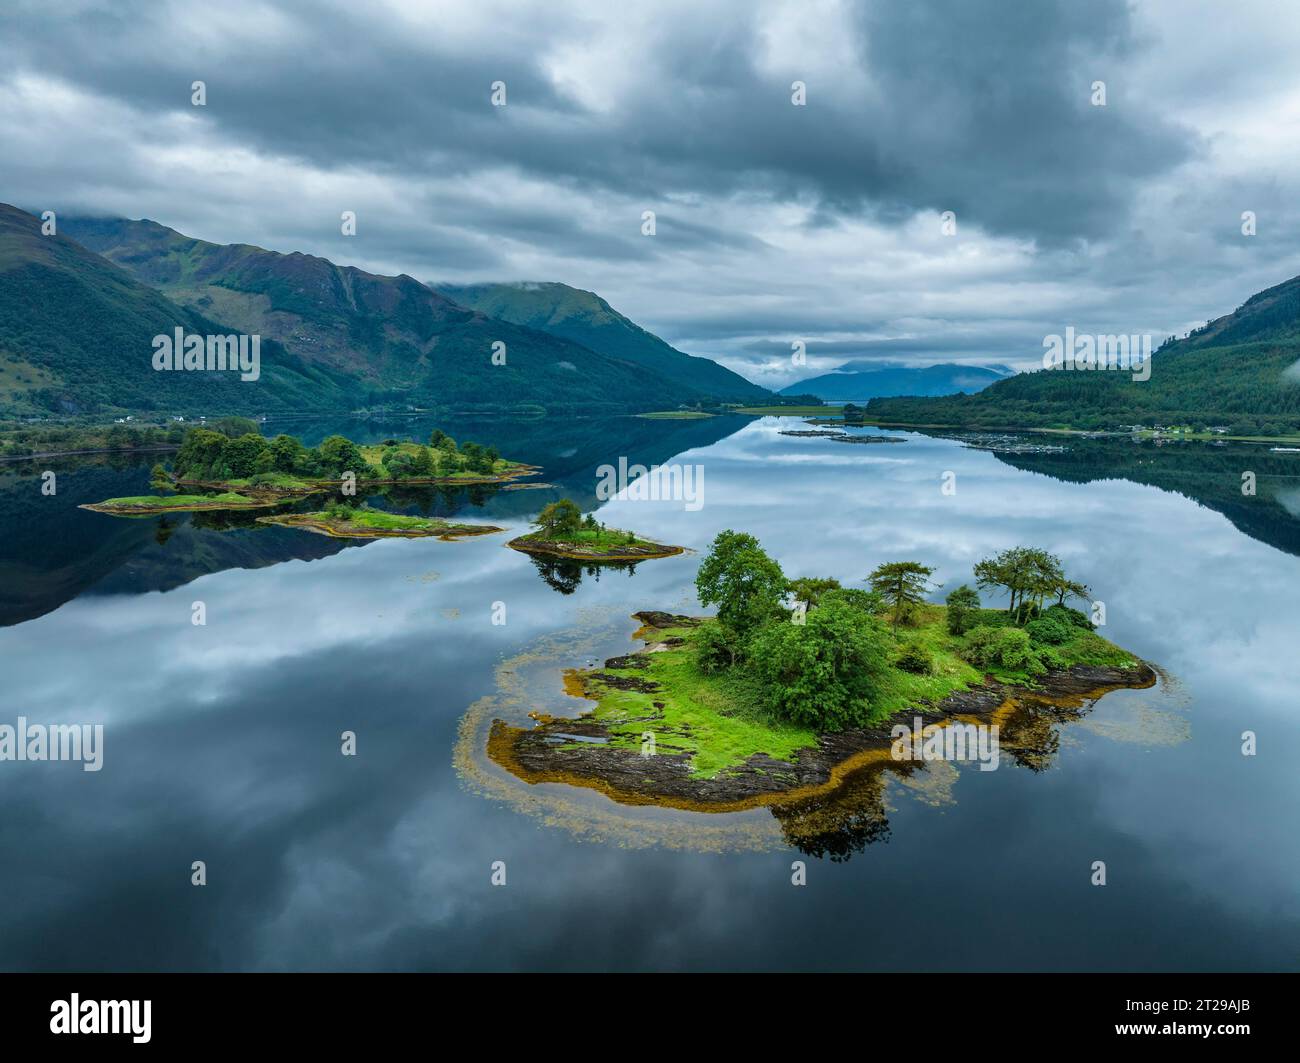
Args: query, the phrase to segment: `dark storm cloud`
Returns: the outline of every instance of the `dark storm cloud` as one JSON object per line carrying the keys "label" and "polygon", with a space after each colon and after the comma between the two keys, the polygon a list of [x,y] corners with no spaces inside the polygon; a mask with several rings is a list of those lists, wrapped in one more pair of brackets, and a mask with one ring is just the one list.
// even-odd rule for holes
{"label": "dark storm cloud", "polygon": [[[1125,62],[1134,44],[1129,9],[1121,1],[940,2],[861,4],[853,47],[867,80],[851,87],[849,72],[809,60],[807,107],[791,106],[789,80],[758,69],[756,26],[743,18],[685,21],[619,58],[647,71],[606,114],[584,108],[557,89],[543,68],[544,46],[561,34],[582,32],[582,20],[537,10],[519,15],[540,46],[530,52],[514,33],[476,38],[473,50],[414,33],[364,7],[348,10],[290,3],[242,33],[184,39],[157,4],[114,4],[59,23],[35,7],[10,17],[4,64],[12,71],[39,71],[148,112],[186,111],[246,144],[329,168],[351,166],[410,175],[432,166],[443,176],[495,165],[656,203],[664,194],[760,191],[779,197],[811,196],[830,212],[900,219],[916,209],[955,210],[961,223],[1048,242],[1101,235],[1123,224],[1135,185],[1187,158],[1193,134],[1143,110],[1125,95]],[[205,80],[209,102],[203,111],[189,107],[190,83]],[[1092,81],[1108,82],[1109,106],[1089,105]],[[506,81],[508,106],[490,106],[490,84]]]}

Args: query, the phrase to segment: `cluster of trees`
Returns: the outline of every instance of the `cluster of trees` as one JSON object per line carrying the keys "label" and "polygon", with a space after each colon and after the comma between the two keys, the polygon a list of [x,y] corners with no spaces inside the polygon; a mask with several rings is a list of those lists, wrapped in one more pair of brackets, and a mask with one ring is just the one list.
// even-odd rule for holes
{"label": "cluster of trees", "polygon": [[455,471],[477,473],[485,475],[491,475],[501,457],[498,447],[492,446],[485,447],[475,442],[466,442],[458,447],[454,439],[441,430],[434,430],[431,435],[429,447],[439,455],[439,467],[446,470],[446,474]]}
{"label": "cluster of trees", "polygon": [[330,436],[315,448],[306,448],[294,437],[282,434],[268,440],[255,430],[236,435],[209,428],[193,428],[187,432],[173,463],[175,475],[184,480],[223,480],[252,478],[272,473],[321,478],[339,478],[346,472],[351,472],[359,478],[378,478],[378,471],[366,462],[356,444],[342,436]]}
{"label": "cluster of trees", "polygon": [[1009,612],[1014,615],[1017,624],[1023,623],[1027,617],[1040,612],[1049,597],[1055,598],[1057,604],[1064,605],[1068,598],[1088,599],[1091,590],[1084,584],[1070,579],[1065,575],[1060,559],[1041,549],[1029,547],[1016,547],[980,561],[973,570],[979,587],[1005,589],[1010,597]]}
{"label": "cluster of trees", "polygon": [[[835,579],[787,579],[776,561],[768,555],[752,535],[728,530],[717,535],[697,574],[696,587],[702,604],[717,606],[717,623],[700,630],[699,663],[708,672],[735,671],[758,684],[768,708],[780,717],[829,731],[866,723],[878,681],[889,663],[889,634],[875,614],[882,600],[875,592],[842,588]],[[794,623],[788,599],[793,595],[806,606],[800,623]]]}
{"label": "cluster of trees", "polygon": [[[880,564],[867,578],[871,590],[844,588],[833,578],[788,578],[752,535],[728,530],[717,535],[697,574],[696,587],[701,603],[717,607],[717,620],[697,633],[698,664],[707,673],[730,673],[756,684],[768,709],[781,718],[827,731],[865,724],[888,667],[924,674],[934,670],[930,654],[920,643],[904,641],[898,629],[914,624],[927,594],[933,589],[933,568],[911,560]],[[1092,627],[1086,615],[1064,604],[1070,596],[1087,596],[1088,588],[1065,577],[1059,559],[1038,548],[1018,547],[981,562],[975,567],[979,586],[1005,588],[1012,598],[1007,611],[983,610],[977,590],[964,584],[947,595],[947,627],[963,657],[978,666],[1034,675],[1059,662],[1053,649]],[[1044,609],[1048,597],[1058,601]]]}
{"label": "cluster of trees", "polygon": [[1008,608],[1000,615],[982,609],[977,591],[964,584],[947,595],[947,624],[950,634],[963,636],[962,655],[974,665],[1038,674],[1055,662],[1053,648],[1076,638],[1080,630],[1093,630],[1089,617],[1065,603],[1072,598],[1087,599],[1091,591],[1085,584],[1068,578],[1058,557],[1036,547],[1015,547],[978,562],[974,568],[977,585],[986,589],[995,588],[1008,593]]}
{"label": "cluster of trees", "polygon": [[469,442],[459,447],[454,439],[439,430],[434,432],[429,445],[404,448],[395,440],[386,440],[378,466],[369,463],[356,443],[340,435],[331,435],[314,448],[305,447],[297,438],[283,433],[269,440],[261,435],[255,422],[245,418],[232,417],[187,430],[174,460],[174,472],[178,478],[188,480],[231,480],[278,474],[319,479],[338,479],[350,471],[359,479],[419,479],[459,472],[491,474],[500,455],[496,448]]}

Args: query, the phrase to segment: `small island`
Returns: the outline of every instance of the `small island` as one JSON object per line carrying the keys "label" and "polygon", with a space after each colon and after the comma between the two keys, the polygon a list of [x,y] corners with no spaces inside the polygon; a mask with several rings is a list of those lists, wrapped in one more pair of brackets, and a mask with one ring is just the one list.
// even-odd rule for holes
{"label": "small island", "polygon": [[726,530],[717,536],[695,582],[701,603],[717,606],[717,616],[707,618],[648,611],[636,614],[645,650],[607,660],[603,668],[568,671],[565,692],[596,702],[593,709],[575,719],[535,714],[533,728],[493,721],[487,744],[490,758],[527,782],[560,782],[600,790],[618,801],[717,812],[790,801],[834,787],[854,767],[897,759],[924,736],[982,726],[986,733],[1026,698],[1052,706],[1077,707],[1113,689],[1151,687],[1157,678],[1151,666],[1097,634],[1088,616],[1065,603],[1090,591],[1066,577],[1057,558],[1043,550],[1019,546],[975,566],[976,586],[1006,590],[1011,600],[1007,610],[983,608],[976,588],[960,585],[939,605],[926,601],[933,569],[913,560],[881,564],[867,578],[871,590],[842,587],[835,578],[788,579],[751,535]]}
{"label": "small island", "polygon": [[277,500],[251,497],[233,492],[226,492],[212,495],[171,495],[135,496],[109,499],[96,504],[82,504],[79,508],[122,516],[144,516],[175,512],[198,512],[208,510],[240,510],[266,508],[277,504]]}
{"label": "small island", "polygon": [[297,528],[338,538],[413,538],[434,537],[446,541],[498,532],[505,529],[488,525],[454,523],[438,518],[417,517],[391,513],[375,509],[365,504],[355,505],[333,501],[319,512],[280,514],[256,518],[261,523]]}
{"label": "small island", "polygon": [[[906,437],[877,435],[857,435],[839,431],[816,429],[818,430],[784,430],[777,433],[783,436],[810,438],[827,438],[837,442],[852,444],[878,444],[901,443],[907,442]],[[813,421],[808,423],[822,424],[827,422],[819,421]]]}
{"label": "small island", "polygon": [[550,556],[591,563],[636,561],[673,556],[684,552],[682,547],[666,545],[640,538],[630,531],[608,528],[589,513],[584,518],[579,507],[571,500],[566,498],[548,504],[531,523],[538,529],[534,532],[515,538],[505,545],[529,554]]}

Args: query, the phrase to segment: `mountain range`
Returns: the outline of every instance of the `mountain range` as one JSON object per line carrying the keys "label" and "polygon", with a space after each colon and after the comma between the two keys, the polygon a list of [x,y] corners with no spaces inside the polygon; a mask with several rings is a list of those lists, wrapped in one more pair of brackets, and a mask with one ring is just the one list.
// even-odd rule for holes
{"label": "mountain range", "polygon": [[1136,425],[1224,426],[1236,435],[1300,433],[1300,278],[1293,278],[1253,296],[1240,307],[1179,339],[1169,338],[1151,357],[1148,380],[1135,379],[1132,372],[1108,370],[1068,371],[1050,369],[1018,374],[974,394],[932,398],[875,398],[868,404],[868,416],[886,422],[984,428],[1055,427],[1094,430]]}
{"label": "mountain range", "polygon": [[978,391],[1012,374],[1013,370],[1004,366],[968,366],[946,363],[924,367],[884,366],[868,361],[860,360],[846,363],[834,371],[791,384],[778,393],[784,395],[813,395],[829,401],[860,401],[878,397],[913,395],[918,396],[937,396]]}
{"label": "mountain range", "polygon": [[[406,275],[386,277],[299,252],[284,254],[249,245],[207,243],[148,220],[59,218],[57,235],[42,235],[40,220],[16,208],[0,204],[0,411],[11,413],[157,411],[180,414],[308,412],[378,406],[492,412],[527,410],[602,412],[651,410],[770,394],[717,364],[676,351],[590,295],[601,314],[588,322],[583,343],[564,333],[581,333],[579,313],[553,313],[564,329],[539,328],[482,312]],[[151,339],[178,329],[205,335],[254,334],[262,336],[262,374],[258,381],[240,381],[234,373],[154,371]],[[562,285],[545,285],[559,302],[579,293]]]}

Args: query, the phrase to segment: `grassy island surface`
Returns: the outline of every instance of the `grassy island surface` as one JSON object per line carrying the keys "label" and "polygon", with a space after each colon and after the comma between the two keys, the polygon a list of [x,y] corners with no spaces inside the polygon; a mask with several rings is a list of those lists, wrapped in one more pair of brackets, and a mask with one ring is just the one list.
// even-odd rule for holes
{"label": "grassy island surface", "polygon": [[445,541],[503,531],[497,526],[455,523],[438,518],[414,517],[377,510],[364,505],[354,506],[333,503],[319,512],[280,514],[258,518],[259,523],[301,528],[315,533],[344,538],[375,538],[396,537],[403,538],[436,537]]}
{"label": "grassy island surface", "polygon": [[[575,670],[566,674],[566,691],[596,701],[588,719],[602,724],[611,745],[639,751],[647,729],[655,733],[658,751],[686,754],[693,774],[709,778],[758,754],[785,761],[804,748],[814,746],[821,731],[816,726],[796,723],[773,711],[760,677],[747,672],[711,671],[701,665],[701,657],[718,638],[718,620],[709,618],[672,617],[658,613],[642,613],[637,619],[650,620],[634,636],[645,640],[647,652],[617,661],[635,661],[630,668]],[[875,698],[860,725],[880,724],[925,704],[937,704],[949,695],[983,685],[989,677],[1002,685],[1035,689],[1041,675],[1026,665],[977,667],[963,656],[964,639],[948,632],[946,606],[925,606],[897,643],[895,658],[878,678]],[[1053,668],[1067,671],[1077,665],[1136,670],[1141,661],[1093,632],[1076,628],[1069,641],[1054,647]],[[900,666],[918,648],[929,657],[930,669],[922,674]],[[1000,621],[1002,613],[984,609],[980,622]]]}
{"label": "grassy island surface", "polygon": [[193,495],[181,494],[169,496],[160,495],[113,498],[97,504],[84,504],[78,508],[119,515],[149,515],[169,512],[215,510],[231,510],[264,508],[275,504],[274,500],[259,499],[232,492],[225,492],[211,495]]}
{"label": "grassy island surface", "polygon": [[667,545],[640,538],[630,531],[606,527],[590,513],[584,518],[576,504],[567,498],[547,505],[533,522],[538,530],[511,540],[507,545],[522,552],[560,557],[587,562],[633,561],[671,556],[682,553],[683,547]]}
{"label": "grassy island surface", "polygon": [[842,587],[835,578],[788,580],[750,535],[723,531],[701,566],[696,584],[702,604],[719,606],[716,618],[638,612],[645,650],[606,661],[604,668],[567,671],[565,692],[595,701],[594,708],[576,719],[537,715],[532,729],[495,722],[488,742],[491,757],[528,781],[565,781],[604,790],[619,800],[718,809],[739,798],[767,800],[796,789],[827,784],[847,760],[867,753],[889,756],[891,723],[922,718],[927,726],[989,719],[1018,700],[1075,705],[1115,688],[1151,686],[1156,676],[1148,664],[1098,635],[1088,615],[1065,604],[1070,597],[1086,597],[1089,588],[1065,577],[1055,556],[1020,546],[978,563],[974,570],[979,587],[1006,589],[1012,602],[1006,610],[983,608],[975,588],[960,585],[942,605],[925,601],[932,569],[913,561],[881,564],[867,577],[871,590]]}

